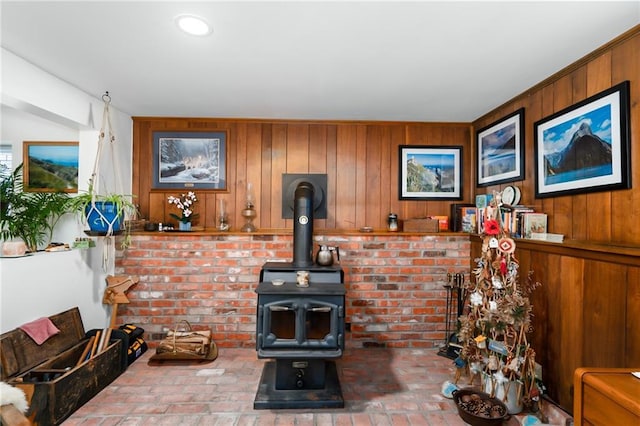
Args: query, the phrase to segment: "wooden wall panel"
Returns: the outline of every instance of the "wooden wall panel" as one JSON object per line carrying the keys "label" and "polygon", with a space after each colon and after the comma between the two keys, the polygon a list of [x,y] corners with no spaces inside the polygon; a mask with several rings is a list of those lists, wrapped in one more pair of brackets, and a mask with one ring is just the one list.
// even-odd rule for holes
{"label": "wooden wall panel", "polygon": [[352,125],[338,125],[337,129],[336,160],[336,182],[337,186],[335,194],[336,203],[335,210],[336,223],[335,227],[338,229],[353,229],[357,228],[356,223],[356,169],[353,159],[357,157],[356,141],[358,137],[360,126]]}
{"label": "wooden wall panel", "polygon": [[[326,173],[328,178],[327,201],[328,219],[317,219],[314,224],[315,229],[356,229],[366,225],[379,229],[385,229],[387,215],[392,211],[400,213],[400,218],[423,217],[427,214],[436,215],[448,214],[450,202],[398,201],[398,145],[407,144],[407,126],[419,127],[424,138],[432,145],[457,145],[468,151],[470,126],[466,124],[429,124],[372,122],[366,123],[299,122],[194,118],[134,117],[134,187],[138,197],[142,216],[156,222],[171,223],[166,198],[181,191],[154,190],[151,186],[151,161],[153,131],[162,130],[227,131],[227,191],[196,191],[202,201],[195,206],[200,216],[193,224],[215,230],[220,201],[224,199],[232,229],[238,229],[245,223],[240,213],[246,203],[247,184],[251,183],[255,195],[256,225],[263,229],[292,229],[292,219],[282,219],[282,175],[286,173]],[[471,190],[463,187],[467,201],[471,200]]]}
{"label": "wooden wall panel", "polygon": [[[625,347],[626,341],[624,332],[626,315],[627,281],[626,267],[622,265],[609,264],[593,261],[585,264],[583,318],[584,328],[582,359],[580,363],[575,363],[575,367],[582,366],[605,367],[624,365],[625,360]],[[592,342],[595,338],[596,342]]]}
{"label": "wooden wall panel", "polygon": [[632,143],[631,156],[631,172],[632,190],[616,191],[612,193],[612,221],[612,240],[634,242],[640,245],[640,228],[637,224],[637,219],[640,215],[640,148],[640,95],[640,68],[640,36],[635,36],[625,43],[617,46],[612,51],[612,80],[617,83],[628,79],[631,80],[631,139]]}
{"label": "wooden wall panel", "polygon": [[626,281],[627,289],[626,294],[627,294],[625,310],[626,319],[625,324],[625,356],[624,365],[633,366],[640,366],[640,321],[637,320],[640,316],[640,268],[636,267],[629,268]]}
{"label": "wooden wall panel", "polygon": [[557,400],[563,407],[572,406],[572,381],[565,378],[571,378],[576,367],[581,365],[582,355],[584,348],[584,337],[586,333],[582,325],[584,308],[583,302],[584,260],[577,258],[562,256],[559,263],[559,271],[565,272],[558,275],[558,281],[560,300],[556,308],[560,310],[557,326],[560,330],[559,340],[553,341],[560,358],[546,360],[551,364],[558,364],[555,378],[558,382],[555,392],[557,393]]}

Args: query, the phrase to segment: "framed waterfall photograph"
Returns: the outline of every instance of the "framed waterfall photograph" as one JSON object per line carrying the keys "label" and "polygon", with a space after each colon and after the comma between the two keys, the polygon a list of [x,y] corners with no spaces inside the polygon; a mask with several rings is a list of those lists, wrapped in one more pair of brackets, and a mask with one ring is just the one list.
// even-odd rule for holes
{"label": "framed waterfall photograph", "polygon": [[629,81],[625,81],[613,87],[541,120],[534,124],[535,168],[535,198],[542,198],[555,196],[630,188],[630,124]]}
{"label": "framed waterfall photograph", "polygon": [[23,186],[25,191],[36,192],[55,192],[60,191],[70,193],[78,193],[79,155],[79,142],[73,141],[69,142],[47,141],[23,141]]}
{"label": "framed waterfall photograph", "polygon": [[476,133],[477,153],[477,176],[476,187],[482,187],[516,181],[524,179],[524,107],[481,129]]}
{"label": "framed waterfall photograph", "polygon": [[213,190],[227,190],[226,167],[226,132],[187,132],[153,132],[153,174],[152,189],[186,189]]}
{"label": "framed waterfall photograph", "polygon": [[404,200],[458,200],[462,198],[462,146],[424,146],[402,145],[399,148],[399,199]]}

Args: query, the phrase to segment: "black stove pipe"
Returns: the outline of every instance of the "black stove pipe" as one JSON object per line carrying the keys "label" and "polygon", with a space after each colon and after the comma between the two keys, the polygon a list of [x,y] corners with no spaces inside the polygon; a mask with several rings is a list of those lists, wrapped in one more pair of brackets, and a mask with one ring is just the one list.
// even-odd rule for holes
{"label": "black stove pipe", "polygon": [[312,184],[308,182],[300,182],[296,188],[294,198],[294,217],[293,240],[293,267],[308,267],[313,265],[312,254],[313,214],[314,189]]}

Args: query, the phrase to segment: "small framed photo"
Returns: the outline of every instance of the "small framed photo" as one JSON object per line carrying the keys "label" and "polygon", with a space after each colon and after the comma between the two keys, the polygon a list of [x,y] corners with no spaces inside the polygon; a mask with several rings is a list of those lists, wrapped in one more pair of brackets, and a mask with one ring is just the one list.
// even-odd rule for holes
{"label": "small framed photo", "polygon": [[227,190],[226,165],[226,132],[185,132],[153,132],[153,174],[152,189],[181,189],[186,188],[204,190]]}
{"label": "small framed photo", "polygon": [[477,149],[477,177],[476,186],[481,187],[515,181],[524,179],[524,107],[513,113],[481,129],[476,133]]}
{"label": "small framed photo", "polygon": [[630,125],[629,82],[626,81],[541,120],[534,124],[535,148],[535,194],[536,198],[630,188]]}
{"label": "small framed photo", "polygon": [[34,192],[55,192],[60,191],[70,193],[78,193],[79,147],[79,143],[75,141],[66,142],[23,141],[23,190]]}
{"label": "small framed photo", "polygon": [[400,145],[399,150],[399,199],[404,200],[458,200],[462,198],[462,146],[426,146]]}

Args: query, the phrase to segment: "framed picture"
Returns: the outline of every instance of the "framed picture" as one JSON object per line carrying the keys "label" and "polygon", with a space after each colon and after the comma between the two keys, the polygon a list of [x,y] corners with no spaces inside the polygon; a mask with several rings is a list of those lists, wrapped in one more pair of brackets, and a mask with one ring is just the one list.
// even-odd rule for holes
{"label": "framed picture", "polygon": [[79,142],[49,142],[23,141],[23,187],[24,191],[41,192],[52,192],[61,191],[69,193],[78,193],[79,147]]}
{"label": "framed picture", "polygon": [[476,187],[482,187],[525,179],[524,178],[524,107],[482,129],[476,133],[477,149],[477,178]]}
{"label": "framed picture", "polygon": [[153,132],[153,176],[152,189],[180,189],[184,188],[204,190],[227,190],[226,167],[226,132]]}
{"label": "framed picture", "polygon": [[539,121],[534,124],[535,148],[535,194],[536,198],[630,188],[630,135],[629,82],[626,81]]}
{"label": "framed picture", "polygon": [[462,198],[462,173],[461,169],[462,159],[462,148],[458,146],[424,146],[402,145],[399,148],[399,199],[404,200],[412,199],[425,200],[457,200]]}

